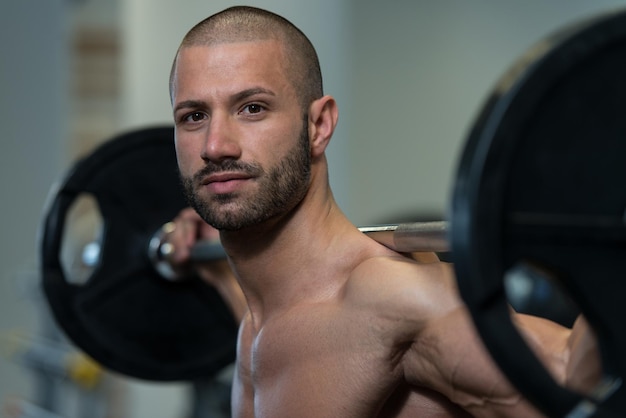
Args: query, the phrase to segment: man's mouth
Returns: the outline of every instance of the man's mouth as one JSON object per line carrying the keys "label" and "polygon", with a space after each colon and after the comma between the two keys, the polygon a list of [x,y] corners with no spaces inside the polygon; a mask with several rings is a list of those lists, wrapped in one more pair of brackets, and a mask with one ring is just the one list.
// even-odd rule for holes
{"label": "man's mouth", "polygon": [[234,172],[221,172],[211,174],[203,178],[201,182],[202,186],[207,188],[211,192],[217,194],[233,193],[239,188],[248,180],[252,179],[251,174]]}

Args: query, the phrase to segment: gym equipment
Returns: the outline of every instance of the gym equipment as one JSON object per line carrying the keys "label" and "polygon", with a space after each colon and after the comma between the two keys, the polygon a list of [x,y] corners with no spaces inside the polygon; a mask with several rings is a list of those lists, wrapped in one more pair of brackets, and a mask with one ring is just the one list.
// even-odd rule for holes
{"label": "gym equipment", "polygon": [[[359,230],[378,242],[398,252],[446,252],[450,250],[447,238],[448,228],[448,223],[444,221],[432,221],[430,222],[420,222],[396,224],[375,225],[359,227]],[[164,241],[165,233],[168,228],[168,223],[150,240],[149,255],[157,269],[164,277],[173,280],[180,279],[168,263],[168,256],[174,249],[171,245]],[[191,260],[197,262],[205,262],[217,260],[227,256],[219,243],[202,241],[194,245],[191,251]]]}
{"label": "gym equipment", "polygon": [[[163,279],[149,261],[147,246],[152,235],[187,205],[180,189],[171,127],[155,127],[125,134],[100,146],[97,150],[74,165],[48,202],[41,237],[42,282],[45,294],[57,322],[73,342],[105,367],[123,374],[143,379],[165,381],[207,378],[234,361],[237,327],[230,312],[215,290],[196,277],[190,277],[182,286]],[[78,224],[87,225],[94,206],[99,210],[103,223],[87,240],[71,229]],[[74,216],[79,221],[71,222],[67,219],[80,204],[92,200],[96,202],[82,210],[84,216]],[[63,253],[80,253],[82,261],[64,260]],[[78,247],[80,251],[71,251],[72,246]]]}
{"label": "gym equipment", "polygon": [[[626,174],[626,119],[620,114],[626,103],[626,12],[618,11],[575,24],[543,40],[520,59],[496,86],[471,131],[459,165],[447,228],[446,224],[404,224],[361,229],[391,248],[406,252],[426,249],[451,249],[460,289],[487,347],[506,375],[528,398],[550,416],[610,417],[626,415],[626,397],[622,383],[626,359],[626,336],[619,325],[626,317],[619,278],[626,270],[626,193],[618,186]],[[167,256],[159,237],[160,228],[186,205],[180,194],[171,128],[163,127],[126,134],[105,144],[76,165],[52,197],[42,232],[42,274],[45,293],[58,321],[73,341],[106,367],[135,377],[158,380],[178,380],[210,376],[234,359],[236,326],[220,298],[196,277],[177,283],[163,279],[158,272]],[[588,397],[560,388],[538,361],[510,321],[504,282],[509,277],[530,271],[551,278],[569,292],[598,334],[605,375],[604,384]],[[83,195],[91,196],[101,213],[101,224],[83,246],[77,245],[88,270],[74,273],[71,263],[59,256],[72,253],[66,231],[77,223],[66,220],[76,200]],[[220,247],[208,243],[197,248],[198,260],[224,256],[206,254]]]}
{"label": "gym equipment", "polygon": [[[621,11],[596,17],[569,27],[545,39],[527,52],[497,84],[469,136],[458,168],[450,213],[450,239],[453,259],[461,293],[471,312],[480,334],[493,357],[514,385],[550,417],[626,416],[626,391],[621,382],[626,373],[626,335],[623,326],[626,315],[623,280],[626,268],[626,193],[621,183],[626,177],[626,119],[623,113],[626,102],[626,12]],[[511,322],[503,282],[506,277],[525,270],[539,272],[557,282],[571,295],[597,333],[606,382],[587,398],[558,386],[533,354]]]}

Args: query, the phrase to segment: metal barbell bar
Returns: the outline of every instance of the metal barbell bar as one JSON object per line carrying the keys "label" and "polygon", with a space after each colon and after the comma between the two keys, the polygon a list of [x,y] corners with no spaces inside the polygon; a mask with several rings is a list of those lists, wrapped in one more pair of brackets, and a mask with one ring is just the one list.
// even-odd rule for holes
{"label": "metal barbell bar", "polygon": [[[402,253],[421,252],[449,252],[449,245],[447,237],[448,225],[447,221],[433,221],[431,222],[421,222],[365,226],[357,228],[362,232],[379,243],[391,249]],[[175,281],[180,278],[169,262],[169,257],[174,251],[174,247],[165,240],[166,235],[172,231],[173,223],[168,222],[153,236],[149,243],[148,253],[149,257],[157,271],[166,279]],[[206,240],[197,242],[192,248],[190,257],[193,262],[207,262],[220,260],[226,258],[226,254],[219,241]]]}
{"label": "metal barbell bar", "polygon": [[431,222],[419,222],[360,227],[359,230],[378,242],[393,250],[404,253],[417,252],[445,252],[449,251],[449,243],[447,238],[448,230],[448,223],[445,221],[433,221]]}

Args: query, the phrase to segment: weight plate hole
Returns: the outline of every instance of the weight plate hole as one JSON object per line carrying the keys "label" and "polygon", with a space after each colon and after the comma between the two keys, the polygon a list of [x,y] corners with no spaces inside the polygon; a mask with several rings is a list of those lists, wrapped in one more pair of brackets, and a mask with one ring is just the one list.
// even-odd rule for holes
{"label": "weight plate hole", "polygon": [[519,262],[509,269],[504,276],[504,286],[507,299],[516,312],[529,314],[549,319],[566,326],[571,326],[579,313],[580,309],[566,290],[550,272],[534,264],[526,262]]}
{"label": "weight plate hole", "polygon": [[66,214],[62,239],[60,255],[60,261],[67,282],[74,285],[85,285],[100,263],[104,221],[97,200],[92,194],[82,192],[73,202]]}

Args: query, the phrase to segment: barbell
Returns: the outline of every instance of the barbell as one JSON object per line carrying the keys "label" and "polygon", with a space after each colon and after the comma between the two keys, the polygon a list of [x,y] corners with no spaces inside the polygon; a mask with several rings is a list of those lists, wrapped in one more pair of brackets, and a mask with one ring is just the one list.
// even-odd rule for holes
{"label": "barbell", "polygon": [[[448,223],[444,221],[430,221],[428,222],[418,222],[364,226],[357,228],[363,233],[383,245],[395,251],[403,253],[428,252],[444,253],[449,251],[449,246],[447,238]],[[183,280],[187,278],[171,267],[170,258],[175,249],[166,239],[167,233],[172,232],[173,222],[168,222],[157,231],[150,240],[148,246],[148,256],[156,270],[165,278],[169,280]],[[197,243],[190,249],[190,256],[191,262],[208,262],[226,259],[226,254],[219,241],[206,240]],[[84,251],[93,251],[91,246],[87,246]],[[95,258],[91,263],[95,263]]]}
{"label": "barbell", "polygon": [[[382,243],[403,252],[450,249],[461,293],[488,351],[513,384],[549,416],[626,416],[626,391],[621,381],[626,374],[626,309],[623,280],[626,269],[626,169],[626,12],[616,11],[571,25],[536,44],[497,83],[468,135],[457,171],[447,223],[386,225],[361,230]],[[131,131],[106,142],[74,165],[50,195],[40,233],[42,283],[47,300],[58,323],[74,343],[108,369],[138,378],[153,380],[188,380],[212,376],[235,359],[237,327],[228,309],[215,290],[194,276],[181,283],[163,279],[158,264],[164,258],[158,233],[186,204],[179,183],[171,126]],[[555,383],[511,322],[505,286],[505,278],[530,272],[544,276],[566,290],[598,334],[604,376],[602,383],[592,394],[576,394]],[[199,257],[224,257],[206,254],[208,249],[219,251],[219,247],[206,242],[198,246]]]}

